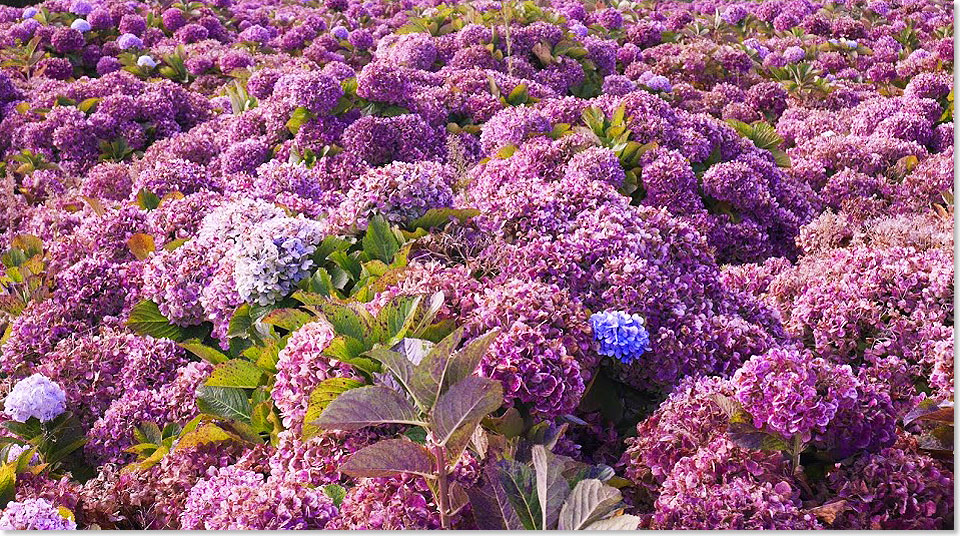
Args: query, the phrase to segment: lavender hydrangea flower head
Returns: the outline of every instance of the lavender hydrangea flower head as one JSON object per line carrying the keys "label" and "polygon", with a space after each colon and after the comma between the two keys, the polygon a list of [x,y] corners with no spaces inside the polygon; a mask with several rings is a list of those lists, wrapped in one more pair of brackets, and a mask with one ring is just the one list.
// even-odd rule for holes
{"label": "lavender hydrangea flower head", "polygon": [[116,41],[118,47],[122,50],[126,50],[134,48],[142,48],[143,44],[142,40],[138,37],[130,33],[126,33],[118,37]]}
{"label": "lavender hydrangea flower head", "polygon": [[75,14],[82,16],[86,16],[93,10],[93,6],[85,0],[74,0],[70,6],[70,11]]}
{"label": "lavender hydrangea flower head", "polygon": [[33,416],[43,422],[49,422],[65,411],[66,395],[62,388],[42,374],[38,373],[18,382],[7,396],[4,402],[4,409],[14,421],[25,422]]}
{"label": "lavender hydrangea flower head", "polygon": [[74,521],[65,517],[58,508],[45,499],[41,498],[32,498],[17,502],[10,502],[0,516],[0,529],[5,530],[74,530],[78,527]]}
{"label": "lavender hydrangea flower head", "polygon": [[594,333],[594,339],[600,344],[599,353],[606,356],[613,357],[626,364],[631,363],[638,359],[651,348],[649,334],[645,327],[643,318],[637,314],[631,314],[621,311],[606,311],[591,315],[590,323]]}
{"label": "lavender hydrangea flower head", "polygon": [[728,24],[734,25],[737,24],[745,18],[748,14],[747,10],[742,5],[729,5],[721,12],[721,19]]}
{"label": "lavender hydrangea flower head", "polygon": [[796,63],[801,61],[805,58],[806,54],[803,48],[798,46],[792,46],[783,51],[783,55],[784,59],[789,63]]}

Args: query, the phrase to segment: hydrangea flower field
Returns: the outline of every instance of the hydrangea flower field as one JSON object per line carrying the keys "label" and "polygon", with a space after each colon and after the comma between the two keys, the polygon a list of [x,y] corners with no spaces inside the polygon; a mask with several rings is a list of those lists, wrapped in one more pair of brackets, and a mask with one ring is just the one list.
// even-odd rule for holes
{"label": "hydrangea flower field", "polygon": [[0,529],[564,529],[950,529],[954,527],[953,3],[942,0],[589,0],[50,0],[0,9]]}

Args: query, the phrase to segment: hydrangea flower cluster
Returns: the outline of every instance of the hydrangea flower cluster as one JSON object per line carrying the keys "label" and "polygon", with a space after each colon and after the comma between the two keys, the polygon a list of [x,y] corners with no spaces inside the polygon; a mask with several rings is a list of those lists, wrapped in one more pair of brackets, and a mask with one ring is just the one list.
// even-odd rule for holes
{"label": "hydrangea flower cluster", "polygon": [[598,312],[590,316],[590,323],[594,334],[594,338],[599,344],[599,353],[604,356],[613,357],[627,365],[640,358],[644,353],[650,349],[650,337],[644,326],[643,318],[636,314],[631,315],[621,311]]}
{"label": "hydrangea flower cluster", "polygon": [[[945,3],[910,0],[701,0],[651,3],[566,0],[435,2],[228,0],[174,4],[152,0],[33,0],[33,6],[0,6],[0,321],[0,387],[7,419],[50,421],[70,411],[87,443],[62,461],[46,452],[15,480],[14,501],[0,512],[4,527],[141,529],[246,528],[431,529],[441,527],[440,504],[421,475],[353,477],[344,460],[378,440],[419,433],[399,425],[338,432],[305,426],[310,406],[339,388],[385,380],[367,360],[374,317],[405,296],[435,307],[434,325],[416,330],[426,339],[460,327],[466,339],[497,330],[474,372],[503,385],[503,406],[482,422],[487,433],[453,470],[455,496],[479,497],[506,443],[498,434],[556,439],[555,452],[589,464],[608,464],[634,484],[622,488],[625,512],[640,517],[640,527],[664,529],[951,529],[953,466],[942,461],[944,429],[906,417],[923,404],[950,405],[954,397],[953,12]],[[171,431],[210,411],[217,394],[238,395],[233,417],[202,420],[203,433],[156,443],[152,426]],[[482,510],[467,504],[448,520],[453,528],[476,529]],[[329,301],[345,301],[356,316],[335,317]],[[382,237],[373,217],[386,220],[391,236]]]}
{"label": "hydrangea flower cluster", "polygon": [[0,527],[4,530],[75,530],[77,526],[76,522],[66,517],[60,510],[44,499],[36,498],[25,500],[21,502],[10,502],[0,515]]}
{"label": "hydrangea flower cluster", "polygon": [[25,422],[34,417],[41,422],[49,422],[64,412],[66,408],[66,394],[61,387],[42,374],[37,373],[17,382],[4,400],[4,410],[14,421]]}

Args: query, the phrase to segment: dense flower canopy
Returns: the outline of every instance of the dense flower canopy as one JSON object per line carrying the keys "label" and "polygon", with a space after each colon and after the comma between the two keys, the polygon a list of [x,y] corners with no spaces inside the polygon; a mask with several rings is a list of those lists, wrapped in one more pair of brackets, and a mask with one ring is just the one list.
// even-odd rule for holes
{"label": "dense flower canopy", "polygon": [[[560,502],[540,511],[544,472],[569,509],[590,485],[614,498],[599,527],[659,529],[953,529],[954,268],[953,263],[953,7],[934,0],[647,0],[638,2],[562,0],[202,0],[196,1],[44,0],[32,5],[0,6],[0,456],[0,529],[462,529],[565,528]],[[502,513],[527,502],[537,507],[514,519]]]}

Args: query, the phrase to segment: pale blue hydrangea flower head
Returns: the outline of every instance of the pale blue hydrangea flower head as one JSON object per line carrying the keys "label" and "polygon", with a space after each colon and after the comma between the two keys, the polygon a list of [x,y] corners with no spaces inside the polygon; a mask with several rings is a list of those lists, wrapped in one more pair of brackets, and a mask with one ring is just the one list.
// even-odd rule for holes
{"label": "pale blue hydrangea flower head", "polygon": [[65,393],[61,387],[43,375],[38,373],[19,381],[13,388],[4,401],[4,410],[14,421],[25,422],[33,416],[43,422],[49,422],[64,412],[66,405],[66,398]]}
{"label": "pale blue hydrangea flower head", "polygon": [[122,50],[127,50],[133,48],[142,48],[143,44],[142,40],[138,37],[130,33],[125,33],[119,37],[116,41],[118,47]]}
{"label": "pale blue hydrangea flower head", "polygon": [[618,311],[606,311],[593,314],[590,318],[590,323],[594,333],[594,338],[599,344],[599,354],[615,358],[623,363],[628,364],[638,359],[646,352],[650,350],[650,341],[649,334],[645,327],[643,318],[639,315]]}
{"label": "pale blue hydrangea flower head", "polygon": [[266,222],[238,241],[236,248],[236,261],[234,271],[234,278],[239,295],[244,301],[265,306],[275,303],[291,291],[298,282],[307,277],[314,266],[311,257],[324,236],[322,225],[315,221],[302,218],[281,217]]}

